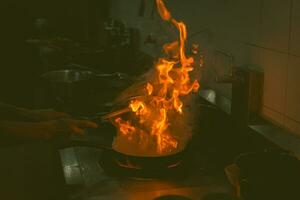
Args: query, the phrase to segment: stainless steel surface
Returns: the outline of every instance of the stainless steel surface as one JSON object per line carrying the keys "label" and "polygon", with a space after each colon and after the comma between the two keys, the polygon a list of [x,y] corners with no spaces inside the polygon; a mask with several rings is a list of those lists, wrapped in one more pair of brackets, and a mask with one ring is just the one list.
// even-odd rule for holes
{"label": "stainless steel surface", "polygon": [[232,83],[236,80],[235,67],[236,69],[235,61],[234,57],[232,53],[226,52],[227,51],[217,49],[215,52],[217,53],[215,54],[221,54],[227,57],[228,57],[230,65],[229,63],[230,70],[229,73],[220,77],[218,75],[216,78],[216,82],[221,83]]}
{"label": "stainless steel surface", "polygon": [[91,71],[87,71],[69,70],[59,70],[57,71],[51,71],[46,73],[42,75],[42,77],[51,82],[58,82],[71,83],[90,79],[93,74]]}
{"label": "stainless steel surface", "polygon": [[83,179],[81,175],[80,167],[76,156],[75,149],[73,148],[67,148],[59,151],[61,159],[61,160],[63,164],[63,170],[66,184],[69,185],[79,185],[83,183]]}
{"label": "stainless steel surface", "polygon": [[52,94],[58,103],[56,104],[61,104],[68,105],[73,100],[74,96],[74,95],[78,93],[75,83],[82,81],[86,81],[92,79],[93,75],[93,72],[89,71],[71,70],[59,70],[57,71],[51,71],[44,74],[41,77],[48,81],[51,85]]}
{"label": "stainless steel surface", "polygon": [[250,125],[249,127],[269,140],[280,147],[291,152],[300,159],[300,141],[299,137],[288,131],[274,125],[270,124],[260,124],[256,125]]}
{"label": "stainless steel surface", "polygon": [[224,112],[228,114],[231,114],[231,100],[222,95],[221,95],[214,90],[212,89],[204,89],[199,91],[199,96],[215,106]]}
{"label": "stainless steel surface", "polygon": [[235,59],[232,53],[224,51],[224,50],[217,49],[215,52],[217,53],[215,54],[221,54],[227,57],[228,57],[229,61],[229,70],[228,74],[225,74],[221,76],[216,76],[215,81],[218,83],[230,83],[232,84],[237,82],[239,84],[243,84],[244,80],[245,82],[244,78],[241,73],[240,74],[238,69],[241,68],[235,63]]}
{"label": "stainless steel surface", "polygon": [[[232,53],[222,50],[217,49],[215,51],[216,57],[215,59],[217,63],[217,55],[225,56],[226,62],[222,57],[222,62],[215,65],[212,69],[214,73],[215,80],[206,83],[209,88],[212,88],[220,94],[222,94],[226,95],[231,105],[230,108],[231,109],[230,113],[232,117],[236,122],[235,124],[239,125],[239,129],[242,130],[248,125],[251,117],[255,115],[260,115],[262,107],[263,101],[263,90],[264,74],[262,70],[257,66],[249,65],[238,66]],[[218,103],[225,102],[222,101]],[[220,96],[222,95],[215,95]]]}
{"label": "stainless steel surface", "polygon": [[[89,80],[94,77],[103,78],[110,78],[122,80],[123,79],[130,79],[130,78],[127,74],[119,72],[117,72],[109,74],[110,73],[105,74],[101,73],[97,73],[91,70],[70,70],[66,69],[68,70],[63,70],[51,71],[44,74],[41,77],[51,82],[70,83],[72,83],[85,80]],[[70,66],[75,68],[74,64]],[[78,69],[79,67],[79,66],[75,65]],[[84,66],[80,66],[82,68]],[[85,68],[89,69],[88,67]]]}
{"label": "stainless steel surface", "polygon": [[136,200],[140,199],[147,200],[153,200],[161,196],[168,195],[179,195],[195,200],[199,200],[204,195],[208,193],[218,192],[231,193],[231,187],[222,172],[220,173],[206,173],[199,166],[195,166],[195,170],[187,176],[183,178],[176,178],[176,173],[173,180],[135,179],[113,177],[106,174],[98,163],[99,157],[101,150],[97,150],[92,148],[78,147],[74,149],[80,167],[81,175],[83,179],[83,187],[77,192],[70,194],[71,199],[77,198],[87,200],[112,200],[116,199],[121,200]]}

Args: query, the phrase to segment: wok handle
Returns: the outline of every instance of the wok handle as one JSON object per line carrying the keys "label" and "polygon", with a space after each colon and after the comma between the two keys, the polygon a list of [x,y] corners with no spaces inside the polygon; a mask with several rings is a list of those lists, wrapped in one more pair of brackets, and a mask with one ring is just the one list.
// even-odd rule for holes
{"label": "wok handle", "polygon": [[129,107],[128,109],[127,107],[125,108],[111,112],[104,115],[100,117],[101,121],[103,121],[116,117],[129,112],[131,111]]}
{"label": "wok handle", "polygon": [[83,120],[87,120],[92,121],[99,124],[100,122],[100,124],[109,122],[110,119],[116,117],[120,116],[121,115],[126,113],[131,112],[130,108],[126,107],[124,108],[110,112],[103,114],[91,117],[86,117],[82,116],[78,117],[73,117],[74,119]]}

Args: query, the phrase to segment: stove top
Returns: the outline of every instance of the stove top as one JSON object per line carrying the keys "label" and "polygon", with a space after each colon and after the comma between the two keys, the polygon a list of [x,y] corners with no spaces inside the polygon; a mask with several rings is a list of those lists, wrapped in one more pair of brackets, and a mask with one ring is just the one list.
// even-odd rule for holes
{"label": "stove top", "polygon": [[[230,163],[236,152],[231,152],[232,144],[216,138],[220,137],[220,132],[227,132],[226,138],[230,131],[225,129],[227,125],[226,121],[220,117],[222,123],[217,123],[218,118],[213,115],[206,115],[199,127],[195,132],[194,137],[190,143],[187,155],[178,167],[167,171],[162,171],[156,176],[146,176],[136,175],[124,176],[123,172],[115,168],[114,164],[104,161],[110,156],[100,149],[89,147],[75,147],[61,150],[61,157],[66,181],[72,192],[70,192],[70,199],[99,200],[111,200],[115,199],[122,200],[148,200],[163,199],[170,195],[179,199],[201,200],[206,194],[213,193],[232,193],[233,189],[229,183],[224,172],[224,167]],[[107,135],[107,138],[112,137],[110,131],[104,132],[95,131],[88,134],[91,140],[96,141],[99,136]],[[106,142],[111,140],[99,141]]]}
{"label": "stove top", "polygon": [[[146,162],[138,161],[139,164],[133,163],[132,158],[128,158],[123,155],[116,154],[115,152],[104,150],[101,154],[99,161],[99,163],[103,170],[108,174],[112,176],[119,177],[134,179],[139,180],[165,179],[172,179],[182,177],[186,177],[192,165],[187,156],[185,157],[186,151],[180,153],[182,154],[166,158],[163,158],[163,160],[157,160],[153,161],[146,160]],[[138,165],[142,162],[143,166]],[[162,161],[163,163],[159,162]]]}
{"label": "stove top", "polygon": [[76,190],[70,193],[70,199],[99,200],[111,200],[115,199],[122,200],[137,200],[135,199],[151,200],[168,199],[167,197],[171,195],[172,199],[185,199],[198,200],[208,193],[231,193],[232,189],[225,176],[222,168],[209,169],[205,168],[204,159],[199,159],[200,155],[196,152],[192,153],[186,161],[179,167],[166,171],[158,176],[124,176],[124,173],[118,169],[116,170],[112,165],[104,166],[103,161],[107,155],[103,155],[103,151],[98,149],[87,147],[75,147],[61,150],[61,155],[66,181],[70,188],[76,186]]}

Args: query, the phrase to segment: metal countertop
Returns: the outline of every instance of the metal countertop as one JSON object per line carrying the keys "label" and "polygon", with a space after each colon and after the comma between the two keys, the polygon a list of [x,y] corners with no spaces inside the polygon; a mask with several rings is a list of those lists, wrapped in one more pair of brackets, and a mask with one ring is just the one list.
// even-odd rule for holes
{"label": "metal countertop", "polygon": [[200,200],[205,194],[212,193],[232,193],[232,188],[229,184],[222,170],[218,171],[207,171],[199,166],[195,166],[193,171],[183,178],[176,178],[176,174],[174,174],[175,178],[171,180],[169,179],[162,180],[154,179],[138,179],[115,177],[106,174],[99,164],[99,159],[101,154],[101,150],[88,147],[75,147],[66,149],[60,151],[66,180],[67,183],[70,187],[77,188],[70,193],[70,199],[99,200],[112,200],[116,199],[121,200],[136,200],[140,199],[147,200],[153,200],[159,197],[167,195],[178,195],[193,200]]}

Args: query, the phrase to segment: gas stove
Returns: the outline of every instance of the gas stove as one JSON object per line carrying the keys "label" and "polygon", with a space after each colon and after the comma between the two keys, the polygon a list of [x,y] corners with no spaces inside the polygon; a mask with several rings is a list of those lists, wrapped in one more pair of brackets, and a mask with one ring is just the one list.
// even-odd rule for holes
{"label": "gas stove", "polygon": [[[233,192],[233,188],[227,180],[224,170],[225,166],[231,163],[236,156],[242,151],[245,151],[245,145],[237,136],[234,131],[229,119],[225,113],[208,106],[201,106],[199,119],[195,122],[194,135],[190,142],[187,153],[177,167],[157,173],[153,176],[144,174],[124,172],[124,169],[120,170],[116,163],[111,163],[110,156],[100,149],[91,147],[77,147],[67,148],[60,151],[61,158],[67,186],[71,189],[69,195],[71,199],[82,199],[87,200],[106,199],[104,200],[116,199],[121,200],[126,199],[140,199],[147,200],[162,199],[166,196],[171,195],[177,195],[176,199],[200,199],[207,194],[212,193],[225,193],[229,194]],[[86,134],[87,137],[81,139],[91,140],[97,143],[105,143],[105,145],[111,145],[111,139],[112,133],[108,131],[96,131]],[[100,140],[105,137],[110,139]]]}
{"label": "gas stove", "polygon": [[134,199],[152,200],[167,199],[171,195],[170,199],[200,199],[205,195],[211,193],[232,193],[232,188],[224,174],[223,166],[217,166],[216,162],[210,163],[209,156],[204,154],[195,144],[191,148],[187,150],[187,154],[176,167],[157,172],[145,174],[122,168],[113,163],[109,154],[100,149],[89,147],[74,147],[65,149],[60,151],[66,182],[69,188],[73,188],[69,194],[70,199],[99,200],[106,199],[104,200],[116,199],[121,200]]}

